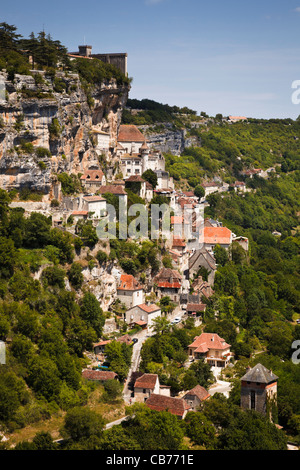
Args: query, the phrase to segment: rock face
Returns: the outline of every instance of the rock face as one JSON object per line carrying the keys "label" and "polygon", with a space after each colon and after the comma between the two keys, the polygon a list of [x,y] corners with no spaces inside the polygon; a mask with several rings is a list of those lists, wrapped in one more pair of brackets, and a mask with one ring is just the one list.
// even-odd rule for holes
{"label": "rock face", "polygon": [[[4,72],[0,72],[0,82],[5,83],[5,99],[0,102],[0,187],[5,189],[20,188],[27,186],[44,192],[49,193],[55,180],[55,174],[63,172],[72,173],[81,173],[87,168],[93,165],[99,166],[92,130],[93,126],[110,134],[110,138],[112,142],[116,141],[123,108],[127,100],[129,90],[129,86],[123,85],[119,86],[114,80],[94,86],[90,91],[89,101],[81,85],[78,74],[70,74],[57,71],[55,79],[44,74],[44,72],[34,73],[40,76],[39,80],[32,76],[16,75],[13,81],[8,80],[8,75]],[[57,92],[57,81],[63,86]]]}
{"label": "rock face", "polygon": [[151,132],[150,126],[138,126],[141,131],[147,135],[147,141],[148,145],[154,149],[158,150],[162,152],[169,152],[175,155],[181,155],[185,148],[195,145],[199,145],[198,140],[194,137],[187,137],[187,131],[184,129],[174,130],[172,124],[168,123],[164,123],[160,125],[166,129],[162,132],[157,133]]}

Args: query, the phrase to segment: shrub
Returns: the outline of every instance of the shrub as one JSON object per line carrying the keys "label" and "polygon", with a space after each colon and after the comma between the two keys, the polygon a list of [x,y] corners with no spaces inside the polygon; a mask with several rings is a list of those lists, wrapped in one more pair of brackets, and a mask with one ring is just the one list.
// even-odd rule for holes
{"label": "shrub", "polygon": [[51,158],[51,153],[49,149],[42,147],[37,147],[35,151],[37,157],[42,158],[48,157]]}
{"label": "shrub", "polygon": [[96,257],[99,263],[101,264],[107,261],[108,257],[106,253],[104,251],[100,250],[99,250],[96,255]]}

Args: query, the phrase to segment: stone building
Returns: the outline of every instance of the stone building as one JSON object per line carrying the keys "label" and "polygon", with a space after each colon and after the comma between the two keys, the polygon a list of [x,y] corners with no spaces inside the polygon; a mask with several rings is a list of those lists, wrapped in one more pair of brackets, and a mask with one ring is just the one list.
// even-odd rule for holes
{"label": "stone building", "polygon": [[157,374],[148,374],[146,373],[136,379],[134,386],[134,398],[136,402],[145,402],[152,394],[166,396],[170,396],[170,386],[160,385],[159,378]]}
{"label": "stone building", "polygon": [[100,169],[89,169],[84,172],[84,173],[80,178],[82,185],[86,191],[91,192],[96,192],[100,187],[105,185],[106,181],[105,177],[102,170]]}
{"label": "stone building", "polygon": [[92,54],[92,45],[80,45],[77,52],[73,52],[68,54],[71,60],[79,57],[92,60],[91,59],[95,58],[100,60],[105,63],[111,64],[120,69],[121,72],[127,76],[127,61],[128,53],[106,53]]}
{"label": "stone building", "polygon": [[230,351],[231,345],[227,344],[225,340],[215,333],[203,333],[199,336],[194,338],[193,343],[188,346],[188,352],[189,356],[195,360],[202,359],[211,366],[220,367],[226,367],[230,361],[233,355]]}
{"label": "stone building", "polygon": [[199,385],[197,385],[192,389],[186,392],[184,396],[183,395],[183,400],[187,403],[190,408],[190,411],[197,411],[198,408],[201,403],[211,397],[207,390],[203,387]]}
{"label": "stone building", "polygon": [[182,277],[178,271],[168,268],[163,268],[157,275],[154,279],[154,283],[156,284],[157,288],[158,297],[161,298],[165,296],[169,296],[172,302],[179,303],[180,299],[180,295],[182,288]]}
{"label": "stone building", "polygon": [[161,308],[154,304],[147,305],[149,304],[141,304],[131,307],[125,314],[125,320],[128,325],[138,324],[143,327],[151,328],[154,319],[161,316]]}
{"label": "stone building", "polygon": [[122,274],[120,279],[120,283],[117,289],[117,298],[123,303],[124,303],[127,308],[131,308],[144,303],[144,291],[142,287],[136,279],[132,275]]}
{"label": "stone building", "polygon": [[216,261],[213,254],[208,251],[204,246],[200,250],[195,250],[189,259],[188,263],[189,265],[189,277],[192,279],[194,275],[196,276],[200,268],[202,267],[206,269],[208,273],[208,277],[207,281],[209,285],[213,285],[216,269],[217,271]]}
{"label": "stone building", "polygon": [[277,383],[278,377],[265,367],[259,363],[251,369],[249,367],[246,373],[241,379],[241,407],[245,410],[254,410],[266,415],[272,420],[272,416],[277,405]]}

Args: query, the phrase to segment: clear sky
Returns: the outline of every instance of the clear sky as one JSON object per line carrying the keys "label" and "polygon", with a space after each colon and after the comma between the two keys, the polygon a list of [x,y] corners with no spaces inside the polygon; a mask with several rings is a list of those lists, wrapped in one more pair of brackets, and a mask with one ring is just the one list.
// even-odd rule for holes
{"label": "clear sky", "polygon": [[87,0],[53,0],[44,2],[40,0],[12,0],[1,3],[1,20],[17,26],[19,33],[26,37],[32,32],[37,33],[43,29],[55,39],[59,40],[72,52],[78,50],[78,44],[92,44],[94,53],[111,52],[128,52],[128,73],[133,80],[130,98],[148,98],[165,104],[190,107],[198,112],[204,111],[211,115],[219,113],[261,118],[296,118],[300,113],[300,106],[292,103],[292,82],[300,79],[300,0],[253,0],[248,2],[240,0]]}

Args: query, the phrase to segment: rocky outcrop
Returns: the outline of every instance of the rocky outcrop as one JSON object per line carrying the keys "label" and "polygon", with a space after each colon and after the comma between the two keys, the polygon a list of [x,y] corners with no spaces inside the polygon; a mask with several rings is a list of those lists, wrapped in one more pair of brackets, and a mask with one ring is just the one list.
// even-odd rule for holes
{"label": "rocky outcrop", "polygon": [[20,188],[27,186],[44,192],[49,193],[55,180],[55,174],[63,172],[72,173],[81,173],[87,168],[94,165],[99,165],[99,161],[92,131],[93,126],[110,134],[111,141],[115,143],[120,123],[123,108],[127,100],[129,89],[128,85],[119,85],[113,80],[94,86],[90,89],[88,97],[81,84],[77,74],[57,72],[55,79],[42,72],[33,71],[36,76],[16,75],[13,81],[8,80],[8,74],[0,71],[0,81],[5,83],[5,99],[0,102],[0,187],[5,189]]}
{"label": "rocky outcrop", "polygon": [[153,132],[151,126],[138,126],[141,131],[146,134],[147,138],[147,142],[150,147],[154,149],[158,150],[162,152],[169,152],[175,155],[181,155],[185,148],[195,145],[199,145],[198,140],[194,137],[187,137],[187,133],[186,129],[174,129],[172,125],[173,124],[165,123],[156,125],[165,129],[160,132]]}

